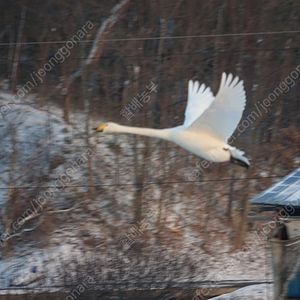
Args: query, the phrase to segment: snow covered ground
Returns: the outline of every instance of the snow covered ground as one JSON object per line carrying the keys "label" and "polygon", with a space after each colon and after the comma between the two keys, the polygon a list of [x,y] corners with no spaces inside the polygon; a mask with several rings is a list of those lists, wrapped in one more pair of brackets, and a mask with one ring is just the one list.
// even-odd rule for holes
{"label": "snow covered ground", "polygon": [[[239,280],[268,281],[272,279],[269,248],[262,236],[258,237],[254,229],[248,232],[246,238],[247,243],[251,243],[251,247],[233,251],[232,240],[233,231],[225,224],[223,196],[227,193],[220,185],[219,197],[214,200],[215,215],[210,218],[206,213],[205,195],[198,193],[196,189],[189,193],[191,186],[175,184],[166,188],[160,185],[151,184],[144,189],[144,214],[150,211],[158,211],[161,200],[164,223],[164,230],[161,234],[155,220],[150,222],[151,227],[142,235],[135,238],[130,255],[127,256],[118,239],[132,229],[134,186],[124,184],[135,182],[133,138],[122,134],[116,139],[114,135],[92,135],[90,139],[93,155],[93,174],[95,182],[103,185],[96,186],[96,200],[91,202],[87,197],[88,174],[86,164],[70,177],[70,187],[63,188],[50,199],[43,211],[46,221],[32,233],[23,232],[20,236],[13,238],[0,262],[0,287],[19,286],[25,285],[33,287],[43,284],[57,285],[62,282],[61,259],[69,262],[70,269],[72,261],[79,261],[83,255],[89,256],[92,248],[105,254],[116,253],[116,257],[124,256],[123,262],[130,269],[133,259],[135,249],[140,245],[147,245],[145,252],[154,253],[160,250],[162,254],[156,260],[173,261],[175,267],[180,268],[176,261],[188,254],[188,263],[195,267],[193,281],[214,281],[217,277],[221,280]],[[33,189],[22,190],[24,198],[31,199],[31,191],[35,198],[42,193],[37,187],[52,185],[86,150],[84,135],[85,126],[83,114],[73,112],[72,125],[66,126],[63,120],[61,109],[51,103],[48,113],[32,104],[35,100],[34,96],[27,100],[27,105],[13,105],[10,113],[0,120],[0,130],[1,144],[0,169],[1,175],[0,204],[3,208],[8,197],[8,187],[12,185],[12,179],[15,186],[29,186]],[[148,175],[152,182],[165,180],[158,140],[150,141],[151,153],[148,161],[151,165]],[[235,292],[232,297],[215,299],[264,299],[264,293],[269,286],[261,285],[254,287],[248,287]],[[178,168],[174,163],[178,163],[176,151],[185,151],[176,149],[173,158],[166,162],[166,172],[174,172],[184,180],[193,168],[195,160],[189,164],[183,163]],[[11,155],[13,147],[12,138],[15,130],[17,156],[14,166],[14,172],[11,172]],[[0,104],[5,103],[11,99],[10,93],[2,92],[0,96]],[[26,228],[33,228],[37,223],[26,223]],[[90,120],[92,124],[100,125],[100,120]],[[149,264],[150,260],[138,263],[142,266]],[[141,140],[136,147],[144,148],[144,144]],[[70,208],[74,208],[71,212],[57,213]],[[5,228],[3,223],[0,228],[3,233]],[[13,218],[23,212],[17,211]],[[76,265],[73,271],[76,278]],[[116,186],[109,186],[117,183],[122,185]]]}

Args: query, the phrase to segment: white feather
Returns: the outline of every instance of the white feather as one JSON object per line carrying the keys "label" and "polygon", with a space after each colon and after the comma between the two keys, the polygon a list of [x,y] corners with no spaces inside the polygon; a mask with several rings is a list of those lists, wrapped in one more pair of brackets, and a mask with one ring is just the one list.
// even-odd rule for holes
{"label": "white feather", "polygon": [[239,77],[235,77],[232,81],[233,76],[230,73],[227,77],[223,72],[219,90],[214,101],[204,113],[198,118],[194,122],[188,129],[192,131],[204,132],[210,134],[219,138],[225,142],[228,140],[235,130],[241,118],[246,102],[246,97],[243,85],[243,81],[239,81]]}
{"label": "white feather", "polygon": [[194,81],[190,80],[188,86],[188,96],[187,105],[185,113],[185,118],[184,125],[187,126],[191,125],[196,119],[200,117],[203,113],[211,104],[214,100],[214,97],[209,87],[206,87],[203,83],[199,88],[199,83],[198,81],[192,82]]}
{"label": "white feather", "polygon": [[232,74],[227,75],[223,72],[219,90],[215,99],[210,89],[203,84],[200,86],[198,80],[194,82],[190,80],[188,86],[188,98],[184,124],[175,128],[163,129],[156,129],[122,126],[111,122],[95,128],[97,131],[110,132],[130,133],[159,138],[173,142],[195,154],[210,161],[217,162],[221,162],[230,161],[246,167],[250,166],[247,158],[243,156],[243,152],[227,144],[227,140],[232,134],[236,128],[241,118],[246,102],[246,98],[243,83],[238,77],[233,78]]}

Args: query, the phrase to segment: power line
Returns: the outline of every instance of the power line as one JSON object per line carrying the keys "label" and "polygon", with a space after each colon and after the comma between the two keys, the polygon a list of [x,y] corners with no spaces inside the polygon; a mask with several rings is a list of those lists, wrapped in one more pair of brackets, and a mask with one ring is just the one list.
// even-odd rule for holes
{"label": "power line", "polygon": [[[295,47],[291,48],[276,48],[254,49],[243,49],[223,51],[214,51],[210,52],[205,50],[197,52],[181,53],[177,53],[166,55],[166,57],[184,56],[199,55],[209,55],[213,56],[217,54],[234,53],[253,53],[271,51],[292,51],[299,50],[299,47]],[[151,54],[149,55],[122,55],[118,56],[118,59],[122,58],[128,58],[145,59],[150,58],[157,57],[160,55],[158,54]],[[53,55],[51,58],[43,59],[27,59],[26,62],[49,62],[52,58],[56,58]],[[79,57],[71,58],[64,56],[65,60],[71,61],[86,60],[87,58],[88,57]],[[7,62],[24,62],[22,61],[24,60],[21,59],[17,60],[7,60],[0,62],[0,63],[4,64],[7,64]],[[113,55],[108,56],[104,55],[100,58],[102,59],[116,59],[116,56],[111,56]],[[97,56],[92,58],[89,58],[91,60],[98,60]],[[57,60],[57,64],[61,60]]]}
{"label": "power line", "polygon": [[[100,39],[99,42],[119,42],[136,41],[155,40],[182,39],[189,39],[204,38],[227,37],[241,36],[242,37],[246,36],[265,35],[272,35],[287,34],[300,33],[300,30],[289,30],[285,31],[281,31],[261,32],[239,33],[216,34],[191,35],[185,36],[170,36],[152,37],[130,38],[103,39]],[[11,43],[0,43],[0,46],[21,45],[29,45],[52,44],[65,44],[71,41],[71,39],[67,40],[59,41],[40,41],[42,42],[35,41],[31,42]],[[82,40],[80,41],[76,41],[76,43],[93,43],[95,40]]]}
{"label": "power line", "polygon": [[[62,189],[76,187],[86,188],[95,187],[110,187],[131,186],[140,186],[159,185],[163,185],[168,184],[166,185],[179,184],[197,183],[214,182],[223,182],[232,181],[253,180],[264,179],[281,178],[284,176],[280,175],[273,175],[275,176],[255,177],[249,177],[230,179],[232,178],[216,179],[203,180],[195,181],[186,180],[176,181],[167,181],[157,182],[135,183],[129,183],[111,184],[107,184],[85,185],[65,185]],[[48,189],[52,187],[50,186],[20,186],[18,187],[0,187],[0,190],[7,190],[28,189],[37,189],[39,188],[44,189]],[[60,189],[59,187],[56,189]],[[58,180],[58,177],[57,179],[54,180]]]}
{"label": "power line", "polygon": [[[119,146],[119,148],[124,149],[140,149],[151,148],[156,149],[160,147],[158,146],[160,145],[150,145],[149,147],[145,146],[135,146],[135,145],[132,141],[132,144],[128,143],[130,145],[126,146]],[[40,146],[41,141],[40,140],[35,142],[21,141],[17,141],[17,144],[21,144],[36,145]],[[93,149],[93,151],[97,151],[97,148],[109,148],[109,145],[101,145],[97,144],[89,147]],[[159,148],[163,149],[176,149],[180,148],[181,150],[180,146],[169,146],[167,145]],[[87,146],[85,145],[72,145],[72,147],[77,148],[87,148]],[[45,147],[47,147],[50,145],[48,144],[44,144]],[[50,143],[51,141],[51,136],[50,138]],[[7,164],[10,164],[8,161]]]}

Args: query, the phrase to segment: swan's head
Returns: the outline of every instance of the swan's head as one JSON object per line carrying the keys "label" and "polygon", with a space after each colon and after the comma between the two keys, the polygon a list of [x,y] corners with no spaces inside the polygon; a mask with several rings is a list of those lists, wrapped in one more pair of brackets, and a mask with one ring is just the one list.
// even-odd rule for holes
{"label": "swan's head", "polygon": [[108,123],[103,124],[93,129],[96,130],[97,132],[101,132],[108,133],[117,131],[118,125],[118,124],[112,122],[108,122]]}

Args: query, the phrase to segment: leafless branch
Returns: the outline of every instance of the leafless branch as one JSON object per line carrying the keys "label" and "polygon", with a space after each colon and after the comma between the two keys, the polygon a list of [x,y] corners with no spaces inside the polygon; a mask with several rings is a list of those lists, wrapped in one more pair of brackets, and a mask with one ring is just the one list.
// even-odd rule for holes
{"label": "leafless branch", "polygon": [[[98,30],[89,54],[87,58],[80,68],[73,73],[68,80],[68,87],[76,80],[82,76],[82,68],[84,68],[96,66],[103,52],[104,46],[106,42],[104,41],[111,32],[114,27],[119,20],[122,14],[128,9],[131,0],[124,0],[114,6],[111,10],[111,15],[104,21],[103,21]],[[53,90],[48,96],[48,97],[54,94],[63,88],[65,84],[61,83],[56,86]]]}
{"label": "leafless branch", "polygon": [[80,203],[77,204],[72,207],[68,209],[63,210],[49,211],[48,210],[47,214],[56,214],[68,212],[74,210],[82,204]]}
{"label": "leafless branch", "polygon": [[42,216],[37,224],[32,228],[27,228],[23,229],[19,232],[9,236],[8,240],[12,238],[17,236],[21,236],[22,234],[26,232],[30,232],[34,230],[40,226],[43,222],[44,221],[44,217]]}

